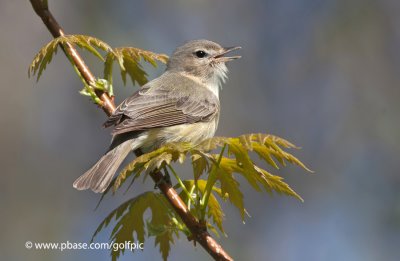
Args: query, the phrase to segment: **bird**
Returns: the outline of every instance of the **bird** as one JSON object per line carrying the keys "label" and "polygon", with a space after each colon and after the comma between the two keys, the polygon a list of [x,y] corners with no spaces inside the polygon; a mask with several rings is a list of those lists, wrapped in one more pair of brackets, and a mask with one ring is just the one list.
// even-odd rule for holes
{"label": "bird", "polygon": [[79,190],[91,189],[94,193],[102,193],[107,189],[121,164],[130,152],[138,150],[148,152],[158,148],[166,143],[177,142],[188,142],[192,144],[197,144],[205,139],[213,137],[218,125],[220,114],[220,107],[219,94],[222,84],[226,82],[228,69],[226,63],[242,57],[225,55],[238,49],[242,47],[223,47],[219,44],[208,40],[201,39],[186,42],[175,50],[168,61],[164,73],[160,76],[148,82],[121,103],[103,125],[105,127],[113,127],[111,144],[107,152],[87,171],[73,183],[73,187]]}

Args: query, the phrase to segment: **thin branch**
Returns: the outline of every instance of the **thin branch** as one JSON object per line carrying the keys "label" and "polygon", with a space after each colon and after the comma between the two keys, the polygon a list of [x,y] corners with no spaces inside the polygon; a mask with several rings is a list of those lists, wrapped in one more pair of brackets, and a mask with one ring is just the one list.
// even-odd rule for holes
{"label": "thin branch", "polygon": [[[158,171],[150,173],[150,175],[160,190],[165,196],[192,234],[192,239],[200,243],[205,250],[216,260],[233,260],[206,230],[206,226],[198,221],[189,211],[189,209],[172,186],[165,182],[162,173]],[[47,4],[47,0],[30,0],[34,10],[41,19],[55,39],[56,38],[65,34],[61,27],[57,22],[49,10]],[[72,44],[67,44],[63,49],[65,53],[69,55],[88,85],[92,85],[96,79],[89,69],[80,55]],[[100,90],[95,89],[95,92],[102,102],[102,109],[108,116],[112,114],[115,109],[115,106],[113,98],[108,96],[108,94]],[[140,154],[140,152],[135,153]]]}
{"label": "thin branch", "polygon": [[[31,3],[36,13],[42,20],[54,38],[65,35],[65,32],[55,19],[49,10],[47,4],[47,0],[30,0]],[[96,80],[95,76],[91,72],[80,55],[72,44],[66,43],[65,48],[61,45],[63,51],[69,55],[83,77],[89,86],[92,86]],[[115,105],[112,97],[109,97],[108,94],[100,90],[96,89],[95,92],[102,102],[102,109],[109,117],[115,109]]]}

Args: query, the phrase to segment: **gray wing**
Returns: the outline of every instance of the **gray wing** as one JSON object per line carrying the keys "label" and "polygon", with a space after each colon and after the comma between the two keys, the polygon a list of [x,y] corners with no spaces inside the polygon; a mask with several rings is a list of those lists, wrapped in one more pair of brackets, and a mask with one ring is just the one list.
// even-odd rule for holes
{"label": "gray wing", "polygon": [[[121,103],[116,110],[105,123],[104,127],[115,125],[112,135],[135,131],[141,131],[153,128],[170,126],[212,120],[218,115],[219,109],[219,100],[211,91],[186,77],[177,77],[173,75],[168,75],[165,77],[161,77],[147,84]],[[177,82],[177,78],[181,79]]]}

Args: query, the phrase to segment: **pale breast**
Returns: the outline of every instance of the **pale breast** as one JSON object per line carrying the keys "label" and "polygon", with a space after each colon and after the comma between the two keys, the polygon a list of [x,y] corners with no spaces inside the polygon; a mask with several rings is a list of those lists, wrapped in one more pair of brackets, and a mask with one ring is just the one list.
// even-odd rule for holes
{"label": "pale breast", "polygon": [[196,144],[208,138],[213,137],[216,131],[218,124],[218,116],[209,122],[201,122],[190,124],[186,124],[168,127],[152,129],[144,133],[142,137],[144,141],[143,140],[142,150],[147,151],[163,145],[163,144],[171,142],[188,142]]}

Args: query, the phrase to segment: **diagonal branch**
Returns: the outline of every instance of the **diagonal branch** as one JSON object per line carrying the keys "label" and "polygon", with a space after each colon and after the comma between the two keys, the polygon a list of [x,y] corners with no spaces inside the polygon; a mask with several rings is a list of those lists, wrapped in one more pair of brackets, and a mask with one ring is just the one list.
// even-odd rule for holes
{"label": "diagonal branch", "polygon": [[[193,240],[199,242],[206,251],[216,260],[233,260],[206,230],[205,225],[201,223],[190,213],[189,209],[170,184],[166,183],[161,172],[157,171],[150,174],[150,175],[161,191],[170,203],[176,212],[191,232]],[[47,0],[30,0],[32,6],[36,13],[42,20],[50,32],[55,38],[66,34],[48,9]],[[62,46],[64,52],[71,57],[74,64],[77,68],[88,85],[92,85],[96,79],[89,69],[80,55],[72,44],[68,44],[64,47]],[[102,102],[102,106],[101,107],[108,116],[112,114],[115,109],[114,99],[104,92],[100,90],[96,89],[95,92]]]}
{"label": "diagonal branch", "polygon": [[[54,38],[66,35],[61,27],[57,22],[49,10],[47,4],[47,0],[30,0],[33,8],[37,14],[42,20]],[[96,79],[87,66],[82,58],[72,44],[67,43],[65,48],[62,47],[64,52],[72,58],[72,60],[85,80],[89,86],[93,85]],[[112,97],[110,97],[104,92],[95,88],[95,92],[102,102],[102,109],[108,116],[112,114],[115,109],[115,105]]]}

